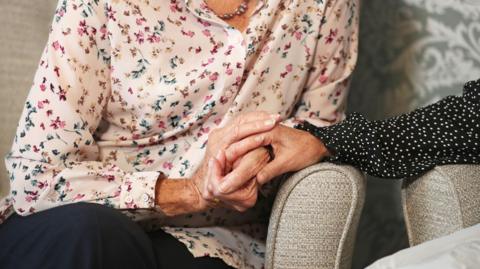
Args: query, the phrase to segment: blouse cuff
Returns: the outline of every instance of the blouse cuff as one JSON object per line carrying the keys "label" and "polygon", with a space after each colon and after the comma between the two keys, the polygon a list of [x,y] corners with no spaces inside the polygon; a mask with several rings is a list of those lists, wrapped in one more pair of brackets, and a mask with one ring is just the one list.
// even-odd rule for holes
{"label": "blouse cuff", "polygon": [[127,209],[149,209],[154,208],[155,204],[155,186],[158,179],[161,173],[154,171],[148,171],[144,172],[140,172],[128,173],[121,187],[120,198],[120,207]]}
{"label": "blouse cuff", "polygon": [[365,118],[361,115],[357,113],[352,113],[342,122],[326,127],[318,127],[306,121],[295,126],[295,128],[306,131],[310,133],[322,141],[332,155],[326,159],[326,161],[337,162],[341,161],[344,162],[349,160],[349,152],[355,151],[358,152],[363,152],[363,147],[360,142],[359,135],[366,122]]}

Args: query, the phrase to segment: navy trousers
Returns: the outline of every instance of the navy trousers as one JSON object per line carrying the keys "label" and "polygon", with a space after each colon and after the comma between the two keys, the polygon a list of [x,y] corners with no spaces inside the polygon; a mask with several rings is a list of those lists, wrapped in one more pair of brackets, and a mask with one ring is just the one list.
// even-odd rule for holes
{"label": "navy trousers", "polygon": [[170,235],[162,231],[147,233],[127,217],[116,210],[100,205],[84,203],[79,203],[59,207],[44,211],[25,217],[13,215],[0,225],[0,268],[5,269],[39,268],[66,269],[124,268],[141,269],[222,269],[233,268],[228,266],[221,259],[206,257],[194,258],[185,246]]}

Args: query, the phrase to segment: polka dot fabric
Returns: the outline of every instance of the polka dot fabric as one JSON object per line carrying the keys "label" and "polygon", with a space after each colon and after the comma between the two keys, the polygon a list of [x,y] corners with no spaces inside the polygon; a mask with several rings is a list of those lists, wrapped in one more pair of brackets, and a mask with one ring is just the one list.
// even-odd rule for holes
{"label": "polka dot fabric", "polygon": [[480,79],[466,83],[464,87],[463,96],[449,96],[436,103],[403,115],[380,121],[369,121],[357,113],[350,114],[346,120],[338,124],[327,127],[317,127],[306,121],[295,127],[311,133],[323,141],[332,152],[332,156],[327,160],[336,163],[344,163],[352,165],[373,176],[385,178],[400,178],[416,176],[428,170],[437,165],[448,164],[471,164],[480,162]]}

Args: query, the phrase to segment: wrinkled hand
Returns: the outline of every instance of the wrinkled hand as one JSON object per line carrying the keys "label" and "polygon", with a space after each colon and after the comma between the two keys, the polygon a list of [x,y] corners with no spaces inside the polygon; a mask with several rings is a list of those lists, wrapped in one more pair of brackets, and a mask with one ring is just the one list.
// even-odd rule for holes
{"label": "wrinkled hand", "polygon": [[[273,148],[274,159],[259,171],[256,176],[257,182],[261,185],[265,184],[273,178],[282,174],[289,172],[297,171],[316,163],[330,154],[322,142],[308,132],[288,127],[282,125],[278,125],[269,131],[250,136],[229,146],[225,152],[226,162],[232,162],[254,149],[269,145]],[[247,175],[233,172],[224,178],[220,187],[222,194],[227,194],[236,190],[241,186],[248,182]]]}
{"label": "wrinkled hand", "polygon": [[265,148],[261,147],[247,153],[236,161],[233,166],[235,168],[226,176],[242,177],[242,181],[244,184],[238,186],[234,191],[227,193],[223,192],[221,187],[224,180],[225,173],[224,173],[227,163],[224,151],[220,151],[217,157],[212,159],[209,164],[208,181],[207,187],[210,197],[208,198],[215,198],[222,201],[223,205],[234,209],[238,211],[243,212],[255,205],[257,200],[259,186],[255,177],[256,174],[269,163],[270,157],[268,152]]}
{"label": "wrinkled hand", "polygon": [[[265,112],[256,111],[242,114],[237,117],[224,127],[212,130],[209,134],[205,157],[200,167],[191,179],[193,182],[202,199],[208,202],[212,203],[218,198],[213,195],[212,191],[216,189],[208,189],[210,178],[208,174],[208,162],[216,157],[221,161],[219,164],[222,169],[222,173],[227,173],[234,166],[234,161],[222,160],[222,154],[230,145],[250,136],[271,130],[277,124],[280,119],[279,115],[272,115]],[[235,205],[238,199],[233,196],[229,198],[222,196],[227,201]],[[238,208],[241,209],[241,206],[248,205],[240,203]],[[246,154],[246,151],[242,156]]]}

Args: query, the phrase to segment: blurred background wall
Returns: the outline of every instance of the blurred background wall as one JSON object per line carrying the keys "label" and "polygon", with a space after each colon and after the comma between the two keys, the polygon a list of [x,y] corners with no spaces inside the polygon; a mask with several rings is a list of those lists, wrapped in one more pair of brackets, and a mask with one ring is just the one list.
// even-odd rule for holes
{"label": "blurred background wall", "polygon": [[[354,77],[350,99],[350,110],[363,113],[372,119],[379,119],[402,113],[432,102],[449,94],[460,94],[463,83],[472,79],[480,78],[480,0],[362,0],[361,29],[359,62]],[[47,37],[49,26],[57,0],[0,0],[0,106],[7,107],[8,113],[0,115],[2,134],[0,138],[0,154],[2,158],[8,151],[12,141],[19,116]],[[367,198],[358,233],[353,269],[362,268],[379,258],[392,253],[407,246],[407,242],[400,203],[400,191],[401,181],[385,180],[370,178],[368,182]],[[0,193],[5,195],[9,187],[3,161],[0,166]]]}
{"label": "blurred background wall", "polygon": [[[450,94],[461,94],[462,86],[466,81],[480,78],[480,0],[362,0],[359,60],[352,83],[349,110],[364,113],[369,119],[380,119],[399,114],[430,103]],[[358,231],[353,265],[354,269],[363,268],[378,259],[408,246],[400,199],[401,181],[369,178],[367,188],[367,196]]]}

